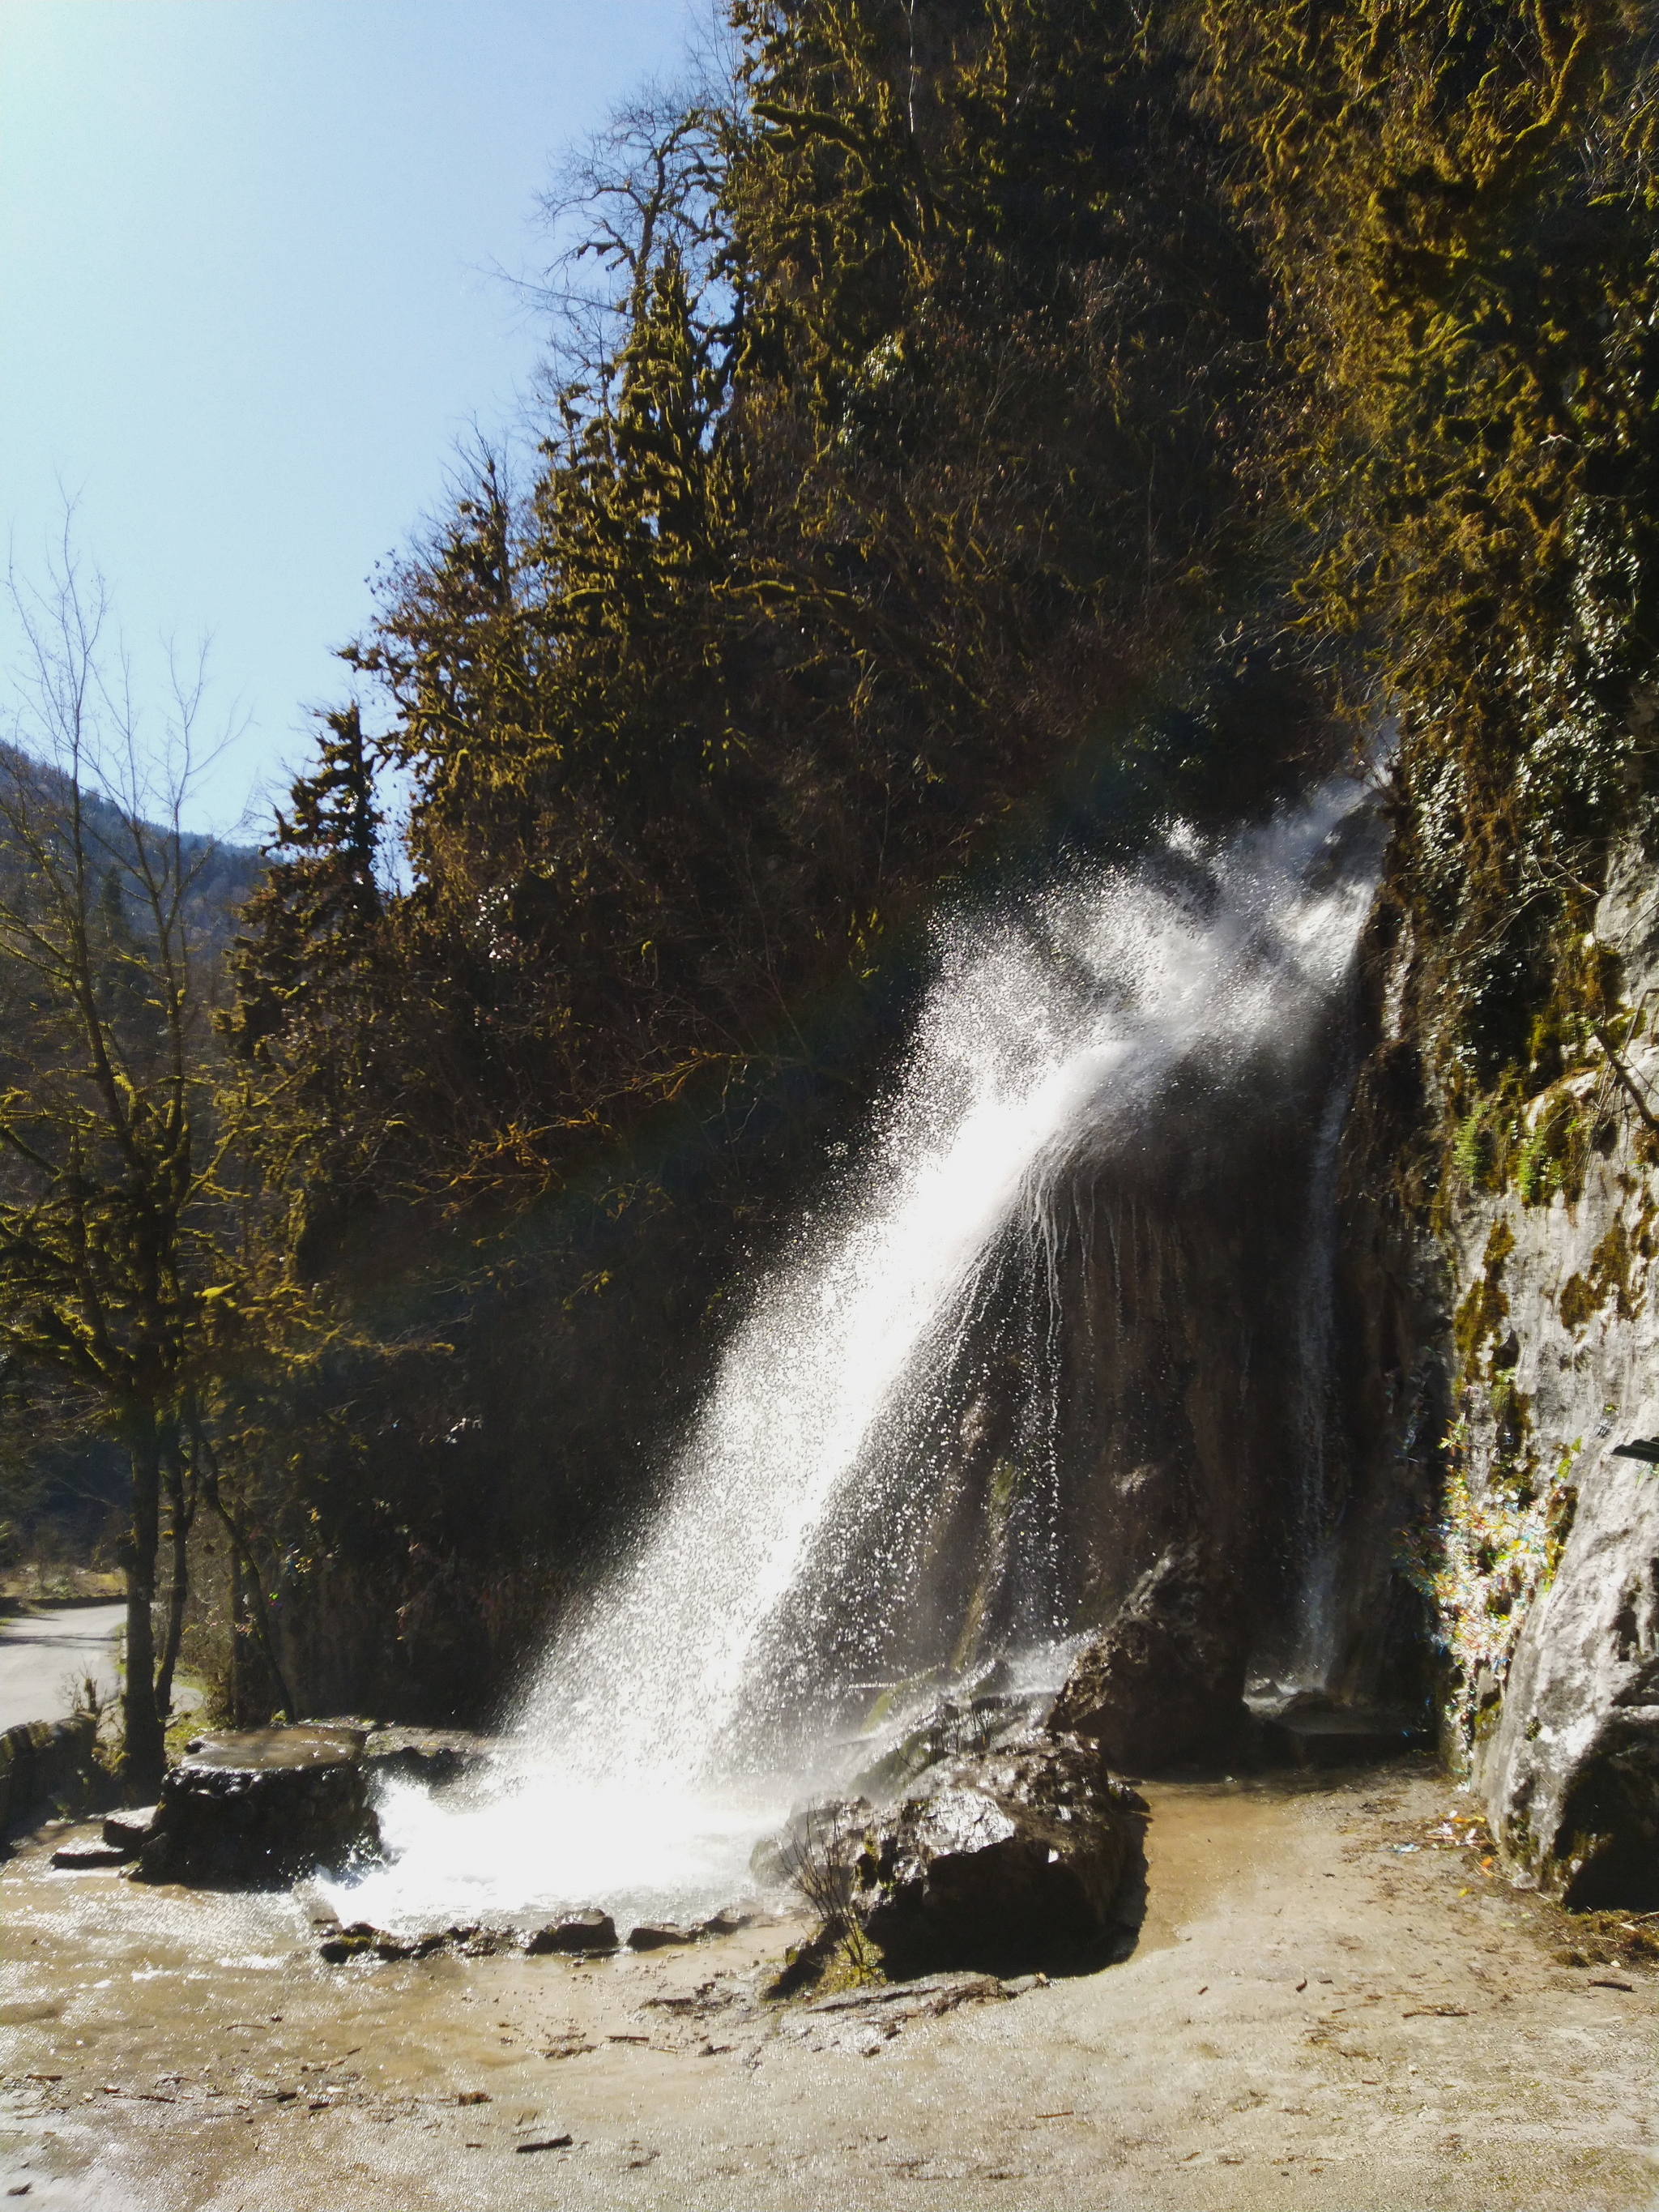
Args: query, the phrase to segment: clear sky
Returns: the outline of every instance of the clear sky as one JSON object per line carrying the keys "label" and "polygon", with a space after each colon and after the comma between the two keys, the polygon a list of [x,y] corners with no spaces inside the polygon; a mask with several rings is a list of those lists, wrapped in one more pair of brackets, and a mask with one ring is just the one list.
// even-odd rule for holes
{"label": "clear sky", "polygon": [[492,269],[532,274],[548,258],[533,216],[554,161],[647,76],[673,81],[703,0],[0,0],[0,513],[19,570],[39,575],[45,537],[61,520],[60,484],[78,501],[77,538],[107,579],[141,675],[153,679],[165,636],[191,650],[206,635],[220,708],[240,700],[252,726],[198,793],[195,822],[225,832],[269,799],[306,750],[306,707],[342,696],[348,673],[331,655],[366,619],[370,570],[440,507],[457,448],[472,426],[495,438],[519,424],[542,337],[523,300]]}

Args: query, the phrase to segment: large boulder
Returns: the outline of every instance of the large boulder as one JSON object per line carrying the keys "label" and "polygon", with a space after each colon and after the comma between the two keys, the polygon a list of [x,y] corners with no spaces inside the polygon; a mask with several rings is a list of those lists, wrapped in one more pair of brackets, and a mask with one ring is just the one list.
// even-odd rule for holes
{"label": "large boulder", "polygon": [[282,1887],[320,1867],[337,1867],[379,1846],[378,1825],[368,1801],[361,1730],[323,1726],[299,1726],[204,1735],[167,1776],[134,1872],[139,1879],[208,1887],[250,1888]]}
{"label": "large boulder", "polygon": [[1238,1597],[1227,1567],[1191,1543],[1171,1547],[1133,1585],[1107,1628],[1079,1655],[1052,1711],[1050,1726],[1094,1740],[1109,1765],[1132,1772],[1156,1771],[1180,1761],[1222,1753],[1243,1725],[1247,1638]]}
{"label": "large boulder", "polygon": [[1012,1736],[990,1753],[948,1761],[932,1771],[932,1787],[869,1825],[854,1869],[850,1913],[896,1977],[962,1967],[1004,1973],[1098,1956],[1116,1930],[1114,1902],[1139,1863],[1143,1801],[1127,1785],[1105,1776],[1091,1745],[1032,1730]]}

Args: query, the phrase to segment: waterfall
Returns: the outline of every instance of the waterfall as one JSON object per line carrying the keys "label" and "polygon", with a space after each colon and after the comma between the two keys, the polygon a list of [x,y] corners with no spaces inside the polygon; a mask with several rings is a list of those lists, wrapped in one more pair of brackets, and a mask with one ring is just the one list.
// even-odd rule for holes
{"label": "waterfall", "polygon": [[[512,1719],[520,1751],[501,1777],[466,1801],[394,1789],[382,1818],[396,1856],[351,1893],[351,1911],[380,1919],[543,1904],[684,1911],[742,1889],[748,1844],[883,1699],[968,1665],[1055,1669],[1090,1623],[1066,1535],[1079,1423],[1066,1428],[1066,1283],[1123,1259],[1098,1251],[1066,1194],[1081,1158],[1109,1188],[1116,1160],[1143,1149],[1181,1085],[1201,1085],[1224,1147],[1231,1080],[1284,1085],[1348,976],[1374,876],[1361,788],[1340,779],[1270,823],[1211,844],[1181,826],[1136,865],[1078,864],[1036,894],[939,925],[933,974],[906,1061],[855,1158],[795,1224],[785,1250],[749,1289],[701,1408],[676,1449],[660,1510],[610,1577],[561,1628]],[[1304,1188],[1328,1192],[1338,1121],[1322,1103],[1303,1145]],[[1301,1358],[1322,1358],[1328,1329],[1303,1291]]]}

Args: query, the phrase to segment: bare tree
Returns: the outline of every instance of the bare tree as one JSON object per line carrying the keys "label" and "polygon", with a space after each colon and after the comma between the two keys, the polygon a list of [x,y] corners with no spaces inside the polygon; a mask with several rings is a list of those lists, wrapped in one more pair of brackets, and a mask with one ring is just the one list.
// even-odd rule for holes
{"label": "bare tree", "polygon": [[[43,586],[8,572],[7,597],[21,654],[0,754],[0,1348],[11,1365],[56,1374],[78,1391],[125,1443],[131,1468],[131,1523],[121,1549],[127,1595],[125,1759],[129,1787],[144,1795],[158,1785],[186,1585],[185,1545],[195,1498],[184,1426],[194,1382],[234,1297],[222,1245],[210,1049],[210,980],[204,960],[204,887],[216,860],[212,842],[187,834],[180,816],[202,755],[203,674],[174,675],[156,734],[136,702],[130,665],[112,637],[106,592],[76,561],[69,517]],[[154,1613],[163,1504],[169,1509],[170,1578],[159,1651]]]}
{"label": "bare tree", "polygon": [[716,82],[712,55],[696,82],[668,88],[648,82],[615,111],[605,126],[568,153],[539,204],[542,219],[559,251],[532,295],[554,318],[553,377],[559,392],[603,394],[613,372],[621,341],[631,325],[654,270],[671,252],[679,260],[696,316],[709,331],[726,318],[730,304],[720,284],[720,251],[725,236],[718,207],[731,106],[729,87]]}

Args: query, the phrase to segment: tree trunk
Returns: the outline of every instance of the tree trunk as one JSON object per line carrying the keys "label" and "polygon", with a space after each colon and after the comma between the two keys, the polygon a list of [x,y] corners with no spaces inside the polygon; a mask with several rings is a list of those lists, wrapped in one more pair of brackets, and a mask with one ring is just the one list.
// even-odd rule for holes
{"label": "tree trunk", "polygon": [[153,1800],[160,1790],[165,1765],[164,1728],[156,1705],[152,1613],[159,1535],[161,1468],[160,1440],[153,1412],[146,1408],[133,1413],[128,1425],[131,1488],[131,1526],[125,1558],[127,1613],[122,1779],[129,1799],[136,1802]]}
{"label": "tree trunk", "polygon": [[240,1549],[227,1528],[226,1533],[229,1566],[228,1611],[229,1614],[229,1675],[228,1689],[229,1711],[233,1727],[239,1729],[247,1726],[250,1692],[247,1682],[247,1644],[251,1631],[243,1583],[243,1571]]}
{"label": "tree trunk", "polygon": [[155,1709],[163,1730],[171,1717],[173,1681],[181,1641],[188,1588],[188,1539],[194,1512],[194,1481],[188,1482],[176,1431],[170,1433],[163,1455],[166,1489],[171,1516],[170,1544],[170,1577],[167,1620],[163,1645],[156,1675]]}
{"label": "tree trunk", "polygon": [[[295,1717],[295,1704],[277,1655],[270,1625],[258,1568],[246,1535],[225,1504],[216,1480],[210,1489],[210,1500],[224,1526],[240,1567],[240,1584],[235,1586],[242,1611],[242,1631],[251,1628],[284,1717],[291,1721]],[[246,1691],[249,1674],[247,1646],[244,1641],[241,1682]],[[262,1722],[270,1717],[267,1699],[262,1698],[267,1708],[261,1717]],[[233,1638],[239,1632],[233,1622]]]}

